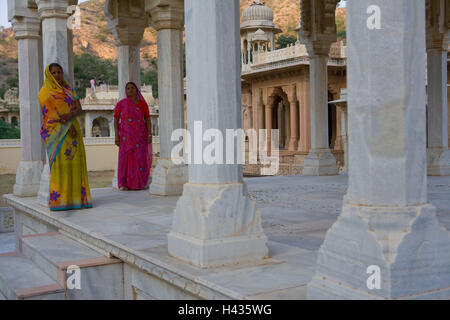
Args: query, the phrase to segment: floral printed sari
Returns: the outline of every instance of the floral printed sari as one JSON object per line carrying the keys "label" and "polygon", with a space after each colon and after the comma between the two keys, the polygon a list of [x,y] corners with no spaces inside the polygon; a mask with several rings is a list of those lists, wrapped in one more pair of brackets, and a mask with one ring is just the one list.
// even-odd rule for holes
{"label": "floral printed sari", "polygon": [[119,121],[119,134],[120,140],[118,170],[118,184],[119,188],[126,187],[131,190],[140,190],[145,189],[148,185],[152,160],[152,145],[147,143],[148,131],[146,124],[146,119],[143,110],[148,110],[148,105],[135,84],[139,101],[136,105],[132,99],[128,97],[118,102],[115,108],[115,116]]}
{"label": "floral printed sari", "polygon": [[[75,94],[65,81],[62,87],[54,78],[50,71],[48,66],[45,71],[45,79],[44,84],[39,93],[38,97],[43,117],[43,124],[41,128],[41,136],[46,145],[51,175],[50,180],[49,206],[51,211],[58,211],[74,209],[91,208],[92,204],[87,172],[85,149],[79,123],[75,118],[63,124],[59,122],[60,116],[74,110],[74,98]],[[69,130],[72,125],[75,129],[77,134],[74,138],[69,134]]]}

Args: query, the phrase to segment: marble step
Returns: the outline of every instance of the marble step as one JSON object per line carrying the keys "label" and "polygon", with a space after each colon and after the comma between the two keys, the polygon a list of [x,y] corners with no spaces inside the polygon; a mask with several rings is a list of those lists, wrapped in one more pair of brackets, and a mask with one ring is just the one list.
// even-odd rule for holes
{"label": "marble step", "polygon": [[[19,237],[19,246],[22,253],[31,260],[50,277],[63,287],[68,289],[66,295],[67,300],[90,299],[123,299],[123,264],[121,260],[107,257],[96,251],[68,237],[57,232],[51,233],[27,235]],[[72,266],[76,266],[79,270],[74,272]],[[77,272],[79,273],[79,282],[75,278]]]}
{"label": "marble step", "polygon": [[0,254],[0,299],[9,300],[61,300],[65,299],[65,289],[54,280],[45,274],[36,264],[19,252],[12,252],[14,253]]}

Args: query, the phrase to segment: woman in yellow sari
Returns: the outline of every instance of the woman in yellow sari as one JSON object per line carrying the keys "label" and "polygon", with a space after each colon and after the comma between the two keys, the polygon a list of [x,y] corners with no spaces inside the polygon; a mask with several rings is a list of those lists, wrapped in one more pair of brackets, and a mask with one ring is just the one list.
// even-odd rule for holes
{"label": "woman in yellow sari", "polygon": [[51,175],[50,179],[49,206],[51,211],[60,211],[73,209],[92,208],[92,203],[87,172],[85,149],[79,123],[76,118],[81,114],[82,109],[78,98],[64,79],[62,67],[54,62],[45,69],[45,80],[38,97],[43,117],[43,124],[41,130],[41,136],[46,145]]}

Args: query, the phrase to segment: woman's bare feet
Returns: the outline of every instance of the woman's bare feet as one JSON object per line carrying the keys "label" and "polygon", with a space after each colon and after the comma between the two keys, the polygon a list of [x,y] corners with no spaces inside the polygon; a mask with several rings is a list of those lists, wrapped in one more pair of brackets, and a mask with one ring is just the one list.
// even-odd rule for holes
{"label": "woman's bare feet", "polygon": [[122,187],[118,190],[123,191],[128,191],[130,190],[126,187]]}

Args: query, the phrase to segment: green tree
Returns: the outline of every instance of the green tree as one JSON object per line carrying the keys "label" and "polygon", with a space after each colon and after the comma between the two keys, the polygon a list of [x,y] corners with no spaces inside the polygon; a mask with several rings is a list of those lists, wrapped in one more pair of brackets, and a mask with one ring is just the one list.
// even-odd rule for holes
{"label": "green tree", "polygon": [[90,80],[93,79],[97,81],[101,79],[107,84],[113,85],[117,85],[118,81],[118,73],[117,64],[115,61],[107,59],[103,59],[97,56],[86,53],[84,53],[79,56],[74,56],[74,67],[75,89],[79,97],[84,98],[85,96],[85,90],[90,87]]}
{"label": "green tree", "polygon": [[17,73],[15,76],[8,77],[6,80],[6,84],[7,84],[9,88],[18,88],[19,86],[19,81]]}
{"label": "green tree", "polygon": [[147,85],[152,85],[152,92],[154,99],[158,98],[158,73],[157,69],[152,69],[150,70],[141,72],[141,83],[145,83]]}
{"label": "green tree", "polygon": [[276,48],[278,49],[285,48],[290,44],[295,44],[297,40],[297,38],[293,36],[287,35],[289,36],[284,35],[280,35],[277,40],[276,43]]}
{"label": "green tree", "polygon": [[7,90],[5,86],[3,85],[4,86],[0,87],[0,98],[3,99],[4,99],[4,97],[6,90]]}
{"label": "green tree", "polygon": [[14,125],[4,122],[2,118],[0,118],[0,139],[20,139],[20,129],[18,125]]}

